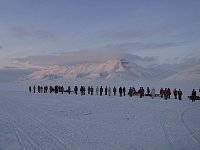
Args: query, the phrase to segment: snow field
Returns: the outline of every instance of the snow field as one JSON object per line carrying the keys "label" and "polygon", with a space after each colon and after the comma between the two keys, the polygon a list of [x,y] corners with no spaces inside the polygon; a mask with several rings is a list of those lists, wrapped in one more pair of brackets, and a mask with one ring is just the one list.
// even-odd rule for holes
{"label": "snow field", "polygon": [[150,97],[145,97],[141,99],[137,96],[132,97],[106,96],[93,96],[87,95],[83,96],[71,94],[35,94],[22,91],[11,92],[1,91],[0,94],[0,149],[43,149],[88,150],[100,150],[104,149],[109,150],[150,149],[148,150],[157,149],[189,149],[196,150],[200,149],[200,118],[198,114],[200,113],[200,104],[198,100],[194,103],[184,98],[183,101],[173,100],[164,100],[160,98],[151,99]]}

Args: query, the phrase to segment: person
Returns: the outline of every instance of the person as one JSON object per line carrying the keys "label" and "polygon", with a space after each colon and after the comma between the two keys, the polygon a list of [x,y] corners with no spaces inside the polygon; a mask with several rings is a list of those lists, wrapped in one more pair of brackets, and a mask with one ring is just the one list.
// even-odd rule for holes
{"label": "person", "polygon": [[80,89],[81,95],[81,96],[84,95],[84,87],[82,85]]}
{"label": "person", "polygon": [[62,95],[64,92],[64,86],[62,85],[60,88],[61,90]]}
{"label": "person", "polygon": [[169,89],[165,88],[164,93],[164,99],[167,100],[168,98],[168,90]]}
{"label": "person", "polygon": [[126,90],[124,86],[123,89],[123,94],[125,97]]}
{"label": "person", "polygon": [[74,91],[77,96],[78,91],[78,87],[76,86],[75,85],[74,90]]}
{"label": "person", "polygon": [[103,91],[103,87],[101,85],[100,90],[100,96],[102,96]]}
{"label": "person", "polygon": [[144,91],[143,87],[140,87],[139,91],[138,92],[140,96],[141,99],[144,95]]}
{"label": "person", "polygon": [[90,95],[91,89],[89,85],[88,88],[88,95]]}
{"label": "person", "polygon": [[96,90],[96,95],[98,95],[99,91],[99,87],[97,85]]}
{"label": "person", "polygon": [[68,86],[68,94],[72,93],[71,92],[71,88],[72,87]]}
{"label": "person", "polygon": [[105,88],[105,95],[107,95],[107,85]]}
{"label": "person", "polygon": [[155,96],[155,89],[153,87],[151,90],[151,95],[153,99]]}
{"label": "person", "polygon": [[122,95],[122,87],[120,85],[119,92],[121,98]]}
{"label": "person", "polygon": [[173,93],[176,100],[177,98],[177,92],[176,87],[173,91]]}
{"label": "person", "polygon": [[163,88],[160,89],[160,94],[161,98],[163,98],[164,92]]}
{"label": "person", "polygon": [[34,84],[33,88],[34,94],[36,89],[35,85]]}
{"label": "person", "polygon": [[94,91],[93,87],[91,85],[90,90],[91,95],[93,95],[93,91]]}
{"label": "person", "polygon": [[111,87],[109,85],[108,90],[108,95],[111,96]]}
{"label": "person", "polygon": [[194,101],[195,103],[196,97],[196,93],[195,89],[193,89],[191,97],[193,103]]}
{"label": "person", "polygon": [[129,91],[128,93],[131,98],[133,95],[133,90],[130,86]]}
{"label": "person", "polygon": [[31,86],[29,86],[29,91],[31,94]]}
{"label": "person", "polygon": [[180,88],[178,91],[178,99],[181,100],[182,100],[182,92]]}
{"label": "person", "polygon": [[114,85],[113,92],[115,96],[116,94],[116,87]]}
{"label": "person", "polygon": [[150,94],[150,90],[148,86],[147,88],[147,94],[149,97]]}
{"label": "person", "polygon": [[170,99],[171,93],[171,91],[169,87],[167,92],[168,96],[169,100]]}

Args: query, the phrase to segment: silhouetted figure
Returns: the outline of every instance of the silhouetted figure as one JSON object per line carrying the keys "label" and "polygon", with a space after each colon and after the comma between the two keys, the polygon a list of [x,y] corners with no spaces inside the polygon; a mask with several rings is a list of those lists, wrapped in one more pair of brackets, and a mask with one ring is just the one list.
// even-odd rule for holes
{"label": "silhouetted figure", "polygon": [[123,94],[125,97],[126,90],[124,86],[123,89]]}
{"label": "silhouetted figure", "polygon": [[149,97],[150,94],[150,90],[148,86],[147,88],[147,94]]}
{"label": "silhouetted figure", "polygon": [[58,86],[56,85],[54,90],[55,90],[56,95],[58,92]]}
{"label": "silhouetted figure", "polygon": [[29,86],[29,91],[31,94],[31,86]]}
{"label": "silhouetted figure", "polygon": [[93,91],[94,91],[93,87],[91,85],[90,90],[91,95],[93,95]]}
{"label": "silhouetted figure", "polygon": [[138,92],[140,96],[141,99],[144,95],[144,91],[143,87],[140,87],[139,91]]}
{"label": "silhouetted figure", "polygon": [[34,84],[33,88],[34,94],[36,89],[35,85]]}
{"label": "silhouetted figure", "polygon": [[107,95],[107,87],[106,85],[105,91],[105,95]]}
{"label": "silhouetted figure", "polygon": [[163,98],[164,92],[163,88],[160,89],[160,94],[161,98]]}
{"label": "silhouetted figure", "polygon": [[72,93],[71,92],[71,88],[72,87],[68,86],[68,94]]}
{"label": "silhouetted figure", "polygon": [[196,93],[195,89],[193,89],[191,97],[193,103],[194,101],[195,103],[196,97]]}
{"label": "silhouetted figure", "polygon": [[122,95],[122,91],[123,93],[122,88],[123,87],[120,87],[119,90],[120,98]]}
{"label": "silhouetted figure", "polygon": [[102,96],[103,91],[103,87],[101,85],[100,90],[100,96]]}
{"label": "silhouetted figure", "polygon": [[176,87],[173,91],[173,93],[176,100],[177,98],[178,90],[177,92]]}
{"label": "silhouetted figure", "polygon": [[76,86],[75,85],[74,90],[74,91],[77,96],[78,91],[78,87]]}
{"label": "silhouetted figure", "polygon": [[38,93],[40,93],[40,86],[38,86]]}
{"label": "silhouetted figure", "polygon": [[128,94],[131,98],[133,95],[133,90],[130,86],[128,93]]}
{"label": "silhouetted figure", "polygon": [[168,97],[170,100],[171,92],[170,87],[169,89],[168,87],[168,91],[167,95],[168,93]]}
{"label": "silhouetted figure", "polygon": [[89,85],[88,87],[88,93],[90,96],[90,94],[91,89]]}
{"label": "silhouetted figure", "polygon": [[108,95],[111,96],[111,87],[108,87]]}
{"label": "silhouetted figure", "polygon": [[99,87],[97,85],[96,90],[96,95],[98,95],[99,91]]}
{"label": "silhouetted figure", "polygon": [[84,87],[82,85],[80,89],[81,95],[81,96],[84,95]]}
{"label": "silhouetted figure", "polygon": [[64,87],[62,85],[60,88],[62,95],[64,92]]}
{"label": "silhouetted figure", "polygon": [[178,91],[178,99],[181,100],[182,100],[182,92],[180,88]]}
{"label": "silhouetted figure", "polygon": [[115,86],[113,89],[114,96],[115,94],[116,96],[116,91],[117,91]]}

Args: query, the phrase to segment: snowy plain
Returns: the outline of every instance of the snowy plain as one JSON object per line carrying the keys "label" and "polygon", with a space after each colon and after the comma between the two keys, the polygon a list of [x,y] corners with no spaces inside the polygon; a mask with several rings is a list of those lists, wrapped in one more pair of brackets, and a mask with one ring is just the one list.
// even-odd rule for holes
{"label": "snowy plain", "polygon": [[[198,88],[199,83],[192,83],[191,85],[184,83],[178,85],[163,82],[159,84],[154,82],[152,85],[146,84],[156,88],[157,94],[160,87],[181,88],[183,91],[183,101],[178,101],[172,96],[170,100],[165,100],[158,97],[154,98],[148,97],[140,98],[137,96],[130,97],[127,95],[124,97],[115,96],[83,95],[85,96],[70,94],[29,93],[28,86],[32,83],[19,83],[8,83],[0,84],[0,150],[30,150],[34,149],[38,150],[42,149],[49,150],[126,150],[200,150],[200,101],[192,102],[187,98],[193,88]],[[73,83],[64,83],[65,87],[68,85],[73,85]],[[135,84],[136,89],[142,84]],[[127,88],[132,83],[126,83]],[[98,84],[86,82],[89,84],[97,85]],[[118,81],[118,86],[123,84]],[[101,82],[102,85],[106,85],[106,83]],[[46,83],[40,83],[42,86]],[[86,86],[86,83],[80,83]]]}

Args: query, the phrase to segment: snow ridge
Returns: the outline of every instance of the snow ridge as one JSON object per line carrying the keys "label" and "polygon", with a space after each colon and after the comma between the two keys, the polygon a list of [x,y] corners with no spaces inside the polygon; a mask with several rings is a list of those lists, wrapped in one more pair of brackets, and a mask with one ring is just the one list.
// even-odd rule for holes
{"label": "snow ridge", "polygon": [[73,66],[69,66],[65,67],[61,66],[50,66],[34,72],[31,74],[25,77],[25,80],[46,80],[63,79],[67,80],[82,79],[94,79],[92,80],[99,79],[112,79],[116,78],[129,79],[137,80],[138,79],[143,79],[152,78],[152,76],[146,69],[141,66],[140,66],[135,63],[130,63],[127,61],[123,59],[113,59],[102,63],[85,63]]}

